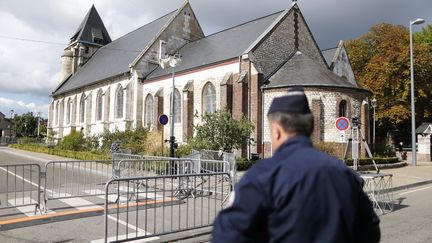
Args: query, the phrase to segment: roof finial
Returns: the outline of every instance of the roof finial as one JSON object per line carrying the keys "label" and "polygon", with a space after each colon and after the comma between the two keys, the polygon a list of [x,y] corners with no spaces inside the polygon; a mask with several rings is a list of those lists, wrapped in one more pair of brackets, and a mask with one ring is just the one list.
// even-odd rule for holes
{"label": "roof finial", "polygon": [[293,6],[297,4],[297,0],[292,0],[292,4]]}

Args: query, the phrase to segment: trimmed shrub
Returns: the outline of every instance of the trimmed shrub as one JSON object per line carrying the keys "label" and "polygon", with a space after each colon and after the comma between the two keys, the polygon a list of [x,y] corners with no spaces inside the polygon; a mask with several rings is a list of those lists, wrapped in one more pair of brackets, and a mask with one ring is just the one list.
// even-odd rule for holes
{"label": "trimmed shrub", "polygon": [[253,166],[257,161],[250,161],[244,158],[236,158],[236,163],[238,172],[239,171],[243,171],[247,170]]}
{"label": "trimmed shrub", "polygon": [[148,136],[148,130],[145,128],[138,128],[134,130],[118,131],[111,132],[107,130],[103,132],[102,139],[102,144],[101,149],[106,152],[109,152],[112,143],[117,140],[120,141],[120,145],[122,149],[130,149],[133,154],[146,153],[148,150],[146,141]]}
{"label": "trimmed shrub", "polygon": [[82,151],[86,149],[86,140],[81,132],[73,131],[70,134],[62,138],[58,144],[58,148],[62,150]]}
{"label": "trimmed shrub", "polygon": [[[374,158],[376,164],[392,164],[400,162],[400,159],[397,157],[392,157],[390,158]],[[358,163],[360,164],[358,165],[369,165],[373,164],[372,159],[368,158],[361,158]],[[350,159],[346,161],[346,163],[348,166],[352,166],[353,165],[353,161],[354,160]]]}
{"label": "trimmed shrub", "polygon": [[56,148],[51,148],[39,145],[31,144],[22,145],[24,144],[11,144],[13,145],[9,145],[9,147],[28,151],[42,153],[59,156],[69,158],[81,160],[109,160],[111,159],[111,155],[106,153],[98,152],[79,151],[63,150]]}
{"label": "trimmed shrub", "polygon": [[23,137],[21,138],[20,138],[16,141],[20,144],[31,144],[38,143],[38,139],[37,138],[27,137]]}

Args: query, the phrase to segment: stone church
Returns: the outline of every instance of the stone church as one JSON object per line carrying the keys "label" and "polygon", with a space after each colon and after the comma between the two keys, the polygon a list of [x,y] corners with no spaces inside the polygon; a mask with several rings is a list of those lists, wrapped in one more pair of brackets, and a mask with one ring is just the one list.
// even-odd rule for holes
{"label": "stone church", "polygon": [[193,126],[201,123],[201,115],[227,107],[235,119],[245,116],[253,122],[255,129],[251,136],[253,143],[240,151],[246,156],[257,153],[267,157],[271,155],[269,128],[265,115],[273,98],[284,94],[290,86],[302,85],[309,99],[310,106],[315,116],[315,128],[313,139],[317,141],[340,143],[340,133],[335,126],[335,120],[339,117],[360,117],[361,127],[366,137],[368,133],[369,99],[371,93],[357,85],[343,42],[335,48],[321,51],[316,42],[296,2],[287,9],[205,36],[189,2],[185,1],[179,9],[155,20],[113,41],[93,5],[70,40],[61,57],[61,83],[53,90],[49,113],[49,128],[59,139],[74,130],[81,131],[86,135],[100,134],[105,130],[125,130],[144,126],[152,130],[163,130],[164,137],[169,138],[169,126],[159,126],[157,119],[160,114],[170,114],[172,83],[171,68],[162,69],[159,60],[169,55],[180,53],[182,61],[175,69],[175,108],[174,124],[176,141],[181,144],[193,135]]}

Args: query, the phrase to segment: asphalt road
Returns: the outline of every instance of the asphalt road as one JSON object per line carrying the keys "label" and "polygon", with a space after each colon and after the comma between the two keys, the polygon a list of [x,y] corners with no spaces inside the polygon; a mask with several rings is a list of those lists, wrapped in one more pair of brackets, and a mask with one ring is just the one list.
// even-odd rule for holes
{"label": "asphalt road", "polygon": [[[11,198],[18,198],[17,208],[5,209],[0,206],[0,242],[101,242],[104,235],[104,229],[103,204],[105,200],[104,195],[86,195],[95,191],[104,192],[105,184],[109,179],[111,167],[102,163],[84,163],[74,162],[47,166],[46,183],[41,183],[41,189],[47,187],[48,204],[48,214],[64,215],[72,211],[83,211],[90,210],[90,214],[85,213],[72,217],[68,215],[60,220],[52,221],[46,224],[32,225],[34,221],[24,222],[29,226],[20,228],[10,229],[2,225],[2,221],[33,217],[34,209],[30,206],[21,206],[19,203],[24,196],[31,197],[32,201],[36,199],[35,195],[26,194],[30,191],[37,191],[37,169],[33,168],[14,166],[7,168],[3,165],[10,164],[38,164],[45,172],[45,166],[49,161],[63,159],[56,157],[26,152],[0,147],[0,200],[7,201],[11,204]],[[143,191],[136,196],[139,200],[138,210],[131,206],[119,211],[114,209],[110,211],[108,218],[108,231],[110,237],[114,236],[116,231],[121,236],[132,234],[142,235],[148,232],[157,232],[174,231],[185,226],[194,226],[207,225],[212,222],[221,205],[220,201],[222,197],[217,199],[213,196],[206,197],[189,195],[180,202],[173,190],[148,191],[144,186]],[[133,204],[134,201],[127,201],[124,192],[120,198],[120,204],[114,203],[110,206]],[[129,184],[124,183],[112,188],[116,190],[123,188],[131,188]],[[172,188],[172,179],[166,179],[162,184]],[[199,180],[186,184],[196,186],[203,185]],[[99,210],[97,214],[92,210],[96,208]],[[12,191],[18,191],[19,193],[7,193]],[[74,197],[78,195],[87,197]]]}
{"label": "asphalt road", "polygon": [[404,243],[408,242],[413,243],[428,243],[432,242],[432,184],[427,185],[407,190],[394,193],[394,198],[398,202],[395,206],[395,211],[385,215],[381,216],[381,224],[380,224],[382,236],[382,242],[395,243]]}
{"label": "asphalt road", "polygon": [[[432,242],[432,184],[430,184],[394,193],[394,198],[397,202],[394,212],[380,216],[381,224],[382,242],[394,243],[395,242]],[[90,242],[94,240],[100,240],[103,236],[103,216],[94,216],[92,217],[80,218],[10,230],[0,230],[0,242]],[[38,163],[42,168],[48,161],[59,158],[42,155],[36,155],[25,152],[19,152],[0,147],[0,165],[9,164]],[[60,189],[64,190],[66,185],[84,185],[87,183],[74,174],[76,178],[69,181],[64,175],[76,169],[62,167],[56,177],[62,178],[58,187],[56,179],[49,185],[51,190],[56,191]],[[179,213],[183,213],[196,207],[191,203],[188,209],[184,204],[173,208]],[[160,216],[169,212],[169,210],[161,213],[155,214],[148,219],[151,220],[157,219],[155,222],[161,222]],[[0,180],[6,176],[7,172],[0,170]],[[130,233],[136,232],[132,229],[136,226],[133,224],[126,226],[130,228]],[[35,186],[26,185],[23,191],[27,191]],[[0,222],[2,219],[2,214],[8,209],[0,209]],[[125,214],[123,213],[119,215],[119,220],[125,220]],[[52,205],[53,208],[57,206],[57,200],[53,200]],[[18,169],[15,173],[22,176],[23,172]],[[0,192],[5,190],[5,185],[0,185]],[[116,218],[110,221],[112,226],[115,226]],[[166,227],[171,227],[171,222],[167,221]],[[48,176],[48,182],[54,179]],[[87,170],[85,173],[95,174]],[[198,203],[197,208],[203,208]],[[140,228],[146,228],[141,223]],[[28,176],[28,172],[24,172],[24,175]],[[84,198],[87,200],[92,201],[90,198]],[[132,223],[134,218],[131,215]],[[99,178],[97,174],[94,178]]]}

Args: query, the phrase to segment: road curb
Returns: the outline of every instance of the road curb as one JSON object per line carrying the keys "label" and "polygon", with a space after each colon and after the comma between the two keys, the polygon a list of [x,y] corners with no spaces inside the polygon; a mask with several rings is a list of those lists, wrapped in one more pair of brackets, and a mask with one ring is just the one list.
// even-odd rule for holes
{"label": "road curb", "polygon": [[421,186],[429,184],[432,184],[432,180],[427,180],[425,181],[424,181],[408,184],[395,187],[390,188],[389,191],[393,192],[395,191],[399,191],[406,190],[412,188]]}

